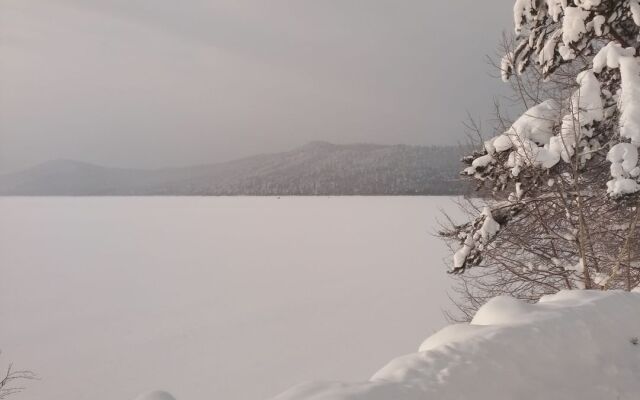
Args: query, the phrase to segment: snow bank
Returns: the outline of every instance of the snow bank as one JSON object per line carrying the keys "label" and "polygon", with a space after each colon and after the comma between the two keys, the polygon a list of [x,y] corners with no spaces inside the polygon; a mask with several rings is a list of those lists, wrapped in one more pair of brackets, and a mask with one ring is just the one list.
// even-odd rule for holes
{"label": "snow bank", "polygon": [[538,304],[526,304],[508,297],[497,297],[480,309],[471,323],[449,326],[427,339],[422,345],[419,352],[396,359],[374,375],[367,383],[308,383],[293,388],[277,397],[276,400],[423,400],[436,399],[513,400],[543,399],[548,400],[572,399],[591,400],[640,398],[640,346],[635,338],[640,337],[640,293],[581,291],[566,291],[555,295],[543,297]]}

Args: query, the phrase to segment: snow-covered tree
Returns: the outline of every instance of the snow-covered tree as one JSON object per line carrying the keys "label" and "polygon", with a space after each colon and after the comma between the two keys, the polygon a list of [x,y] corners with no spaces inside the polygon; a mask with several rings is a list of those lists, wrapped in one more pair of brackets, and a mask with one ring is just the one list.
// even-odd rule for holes
{"label": "snow-covered tree", "polygon": [[499,64],[502,79],[511,82],[524,113],[503,127],[478,150],[464,159],[468,166],[462,173],[475,179],[484,190],[485,205],[472,204],[473,221],[445,229],[441,234],[450,240],[454,249],[452,273],[462,275],[462,289],[469,303],[481,303],[483,298],[506,292],[527,300],[537,300],[541,295],[566,288],[622,288],[630,290],[640,283],[640,249],[637,238],[640,208],[636,207],[640,190],[638,156],[640,141],[640,58],[636,53],[640,46],[640,0],[516,0],[514,10],[516,37]]}

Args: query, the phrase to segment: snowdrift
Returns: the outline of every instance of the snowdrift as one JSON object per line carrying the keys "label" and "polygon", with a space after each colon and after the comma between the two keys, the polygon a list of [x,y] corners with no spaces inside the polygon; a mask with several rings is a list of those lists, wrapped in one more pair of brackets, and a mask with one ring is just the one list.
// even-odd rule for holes
{"label": "snowdrift", "polygon": [[277,396],[275,400],[425,400],[435,399],[512,400],[562,400],[566,399],[595,400],[640,399],[640,293],[581,291],[567,291],[544,297],[536,304],[526,304],[508,297],[496,297],[479,310],[471,323],[449,326],[427,339],[420,347],[419,352],[395,359],[373,376],[367,383],[341,383],[335,382],[302,384]]}

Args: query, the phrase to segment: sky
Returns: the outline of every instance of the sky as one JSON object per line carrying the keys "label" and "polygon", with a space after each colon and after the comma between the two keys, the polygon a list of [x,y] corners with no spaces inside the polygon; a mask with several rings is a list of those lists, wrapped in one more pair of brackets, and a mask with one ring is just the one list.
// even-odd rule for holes
{"label": "sky", "polygon": [[317,139],[339,143],[368,142],[387,144],[454,144],[464,139],[463,123],[468,112],[481,118],[490,114],[494,97],[505,89],[485,59],[494,53],[503,31],[511,30],[511,0],[458,1],[388,0],[0,0],[0,172],[12,171],[53,159],[72,159],[105,165],[134,168],[153,168],[219,162],[258,153],[284,151]]}

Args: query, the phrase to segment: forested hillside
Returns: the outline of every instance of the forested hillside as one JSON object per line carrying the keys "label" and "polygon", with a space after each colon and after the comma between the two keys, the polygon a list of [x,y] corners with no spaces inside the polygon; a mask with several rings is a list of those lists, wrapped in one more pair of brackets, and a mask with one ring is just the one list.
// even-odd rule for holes
{"label": "forested hillside", "polygon": [[393,146],[365,144],[338,145],[325,142],[313,142],[289,152],[259,155],[230,162],[181,168],[153,170],[142,170],[109,168],[68,160],[51,161],[21,172],[0,176],[0,194],[5,195],[445,195],[462,193],[465,187],[458,174],[461,150],[457,147],[429,147],[398,145]]}

